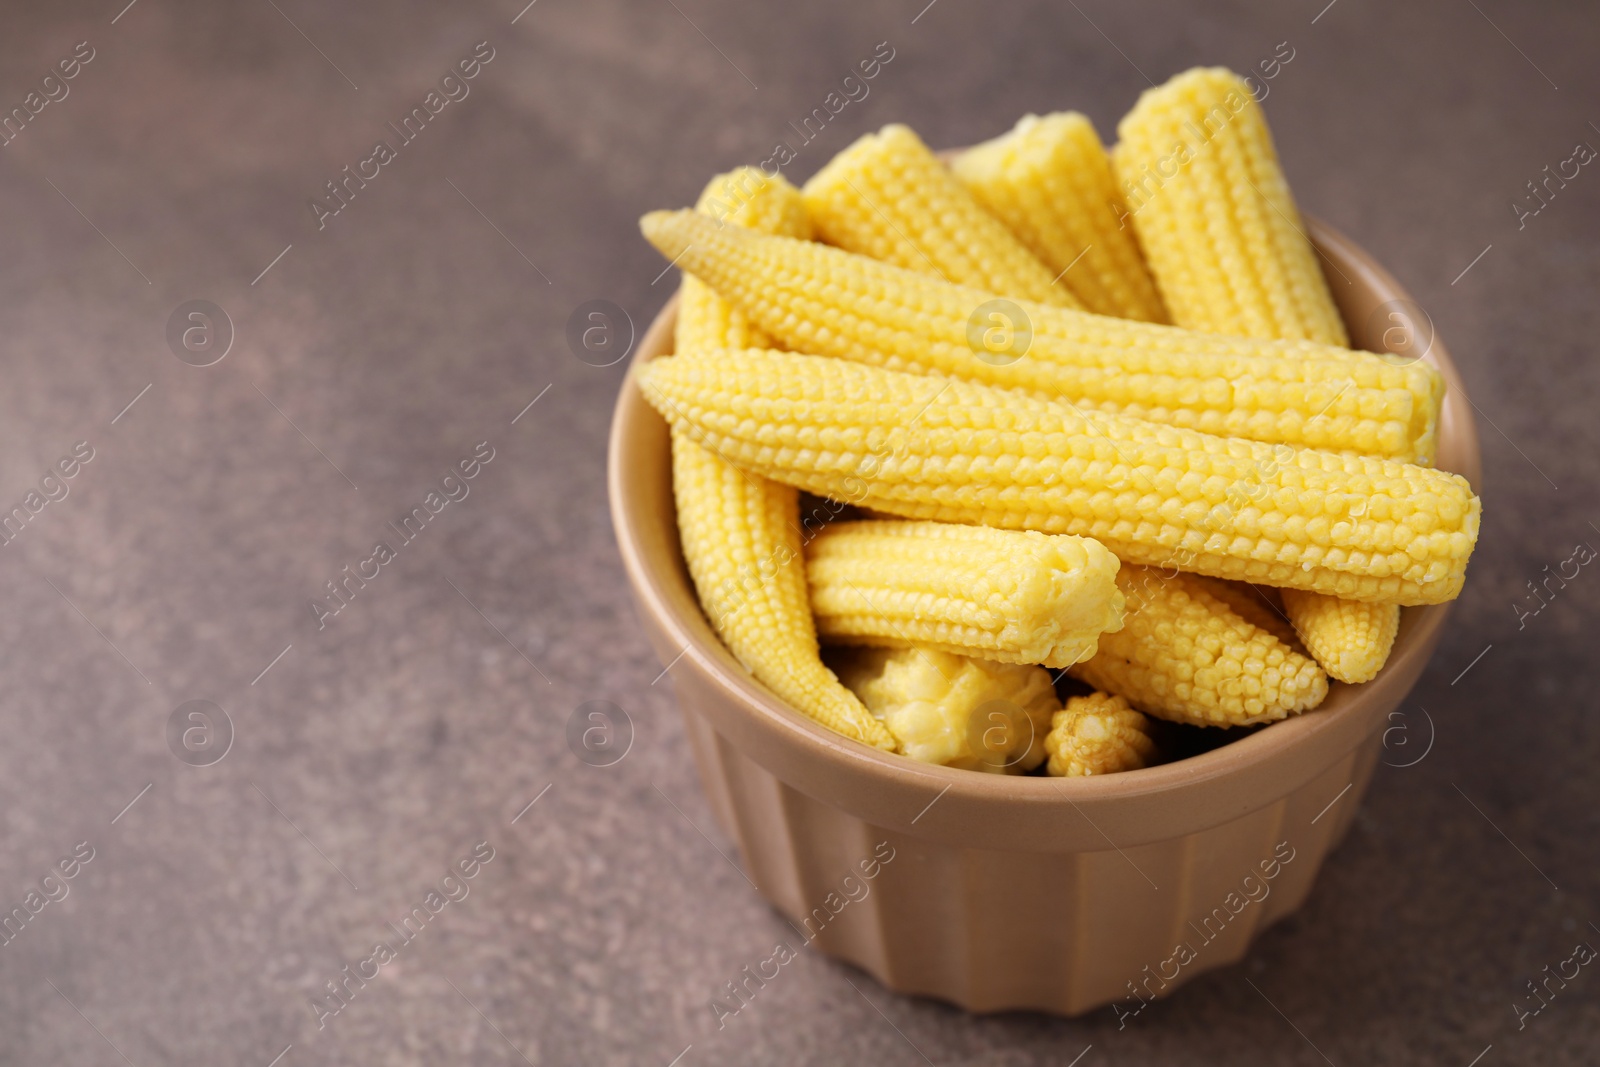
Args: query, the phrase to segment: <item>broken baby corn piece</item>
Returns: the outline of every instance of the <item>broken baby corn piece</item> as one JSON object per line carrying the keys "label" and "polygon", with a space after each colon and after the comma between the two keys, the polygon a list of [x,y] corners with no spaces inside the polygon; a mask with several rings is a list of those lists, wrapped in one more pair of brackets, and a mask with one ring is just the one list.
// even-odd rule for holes
{"label": "broken baby corn piece", "polygon": [[1232,582],[1191,574],[1188,579],[1222,603],[1246,621],[1268,632],[1289,647],[1298,649],[1299,639],[1278,599],[1278,591],[1269,587],[1259,587],[1241,582]]}
{"label": "broken baby corn piece", "polygon": [[804,202],[820,239],[844,249],[903,267],[1016,297],[1069,307],[1081,306],[1070,291],[1054,282],[1055,273],[1038,260],[1001,222],[988,213],[907,126],[895,124],[865,135],[837,155],[803,186]]}
{"label": "broken baby corn piece", "polygon": [[1318,706],[1327,694],[1328,680],[1316,663],[1233,613],[1190,576],[1169,570],[1124,565],[1117,581],[1128,601],[1123,630],[1103,636],[1097,656],[1071,669],[1070,674],[1097,689],[1123,696],[1137,709],[1160,718],[1202,726],[1238,726],[1274,721]]}
{"label": "broken baby corn piece", "polygon": [[1354,684],[1370,681],[1385,664],[1395,641],[1400,619],[1400,608],[1387,604],[1365,604],[1294,590],[1283,590],[1284,602],[1302,642],[1328,674],[1339,681]]}
{"label": "broken baby corn piece", "polygon": [[889,729],[905,755],[924,762],[993,773],[1021,774],[1038,766],[1045,758],[1044,740],[1053,716],[1060,706],[1048,671],[1036,666],[1006,664],[925,648],[854,648],[830,655],[842,680]]}
{"label": "broken baby corn piece", "polygon": [[[644,397],[671,422],[689,427],[732,463],[817,494],[902,517],[1079,535],[1099,541],[1125,562],[1178,566],[1215,577],[1310,589],[1373,602],[1439,603],[1457,595],[1478,530],[1480,503],[1464,479],[1446,472],[1365,457],[1278,448],[1069,408],[966,382],[910,375],[825,357],[749,350],[711,358],[672,357],[650,361],[636,375]],[[1238,485],[1251,490],[1233,505]]]}
{"label": "broken baby corn piece", "polygon": [[810,718],[839,733],[889,752],[896,748],[889,733],[834,676],[822,662],[807,599],[795,489],[741,472],[692,440],[688,429],[673,432],[674,486],[683,554],[706,616],[725,645],[758,681]]}
{"label": "broken baby corn piece", "polygon": [[1169,320],[1133,232],[1123,221],[1128,212],[1107,154],[1091,122],[1078,112],[1024,116],[1011,132],[962,152],[950,168],[958,180],[1073,292],[1085,309],[1098,314],[1160,323]]}
{"label": "broken baby corn piece", "polygon": [[[695,441],[688,430],[672,434],[674,485],[682,550],[703,609],[721,640],[754,677],[803,713],[840,733],[890,751],[893,739],[821,662],[808,601],[798,527],[797,493],[793,488],[738,470]],[[809,232],[796,189],[748,168],[714,179],[700,203],[708,210],[723,210],[733,223],[803,235]],[[675,336],[678,347],[767,342],[745,316],[694,278],[684,278]]]}
{"label": "broken baby corn piece", "polygon": [[[739,307],[786,347],[895,369],[965,378],[1047,399],[1068,398],[1080,408],[1112,412],[1221,435],[1406,459],[1432,453],[1444,383],[1438,372],[1422,363],[1399,365],[1376,355],[1315,344],[1223,337],[1029,303],[1000,301],[990,292],[953,285],[828,246],[723,227],[693,211],[650,213],[640,225],[657,248]],[[994,322],[1021,317],[1027,330],[1012,330],[1011,350],[997,353],[987,347]]]}
{"label": "broken baby corn piece", "polygon": [[1115,583],[1119,560],[1097,542],[1085,538],[935,522],[867,520],[830,523],[805,546],[810,599],[819,637],[830,643],[927,648],[1010,663],[1062,668],[1092,656],[1100,633],[1120,627],[1124,600]]}
{"label": "broken baby corn piece", "polygon": [[[720,223],[730,223],[761,232],[777,234],[805,240],[811,237],[811,226],[798,190],[780,175],[769,178],[757,167],[742,167],[713,178],[703,192],[695,209]],[[675,341],[676,351],[774,346],[770,337],[749,320],[748,316],[691,275],[685,275],[680,289]]]}
{"label": "broken baby corn piece", "polygon": [[[1263,112],[1240,77],[1220,68],[1191,70],[1144,94],[1122,123],[1117,159],[1137,206],[1132,219],[1179,326],[1226,334],[1347,344],[1346,332],[1279,165]],[[1387,659],[1400,621],[1398,606],[1344,604],[1313,594],[1295,594],[1284,605],[1302,641],[1332,677],[1349,683],[1370,680]],[[1187,156],[1170,180],[1152,169],[1177,152]],[[1431,451],[1418,459],[1432,462]]]}
{"label": "broken baby corn piece", "polygon": [[1134,108],[1120,121],[1114,160],[1132,214],[1131,220],[1174,322],[1192,329],[1272,339],[1303,339],[1344,346],[1349,340],[1285,179],[1261,108],[1242,79],[1224,68],[1196,68],[1144,92]]}
{"label": "broken baby corn piece", "polygon": [[1101,775],[1146,767],[1155,756],[1157,747],[1150,733],[1151,724],[1143,714],[1132,709],[1123,697],[1096,692],[1091,695],[1071,697],[1062,710],[1055,712],[1044,746],[1048,754],[1048,773],[1056,778]]}

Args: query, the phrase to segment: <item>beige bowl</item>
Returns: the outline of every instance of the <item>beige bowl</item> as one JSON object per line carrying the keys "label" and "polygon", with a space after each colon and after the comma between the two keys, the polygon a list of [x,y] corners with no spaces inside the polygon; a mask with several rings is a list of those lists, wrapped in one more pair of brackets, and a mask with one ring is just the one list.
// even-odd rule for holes
{"label": "beige bowl", "polygon": [[[846,740],[792,710],[747,673],[718,640],[700,610],[680,552],[674,512],[667,424],[643,400],[629,375],[615,410],[609,457],[609,496],[618,542],[648,638],[669,671],[706,793],[724,831],[738,843],[750,880],[797,927],[790,949],[808,942],[869,972],[891,990],[940,998],[978,1012],[1030,1008],[1073,1015],[1118,1000],[1128,1012],[1205,971],[1240,960],[1257,932],[1301,906],[1325,857],[1346,831],[1374,771],[1384,729],[1436,648],[1450,605],[1406,609],[1390,662],[1375,680],[1359,687],[1336,684],[1322,707],[1178,762],[1116,775],[1069,780],[991,775],[927,765]],[[1357,346],[1380,351],[1408,339],[1397,331],[1415,310],[1398,283],[1351,241],[1313,222],[1310,235],[1330,266],[1331,287]],[[1435,337],[1425,356],[1447,379],[1438,465],[1479,482],[1481,460],[1470,405],[1443,345]],[[676,301],[662,311],[640,343],[635,364],[671,352]]]}

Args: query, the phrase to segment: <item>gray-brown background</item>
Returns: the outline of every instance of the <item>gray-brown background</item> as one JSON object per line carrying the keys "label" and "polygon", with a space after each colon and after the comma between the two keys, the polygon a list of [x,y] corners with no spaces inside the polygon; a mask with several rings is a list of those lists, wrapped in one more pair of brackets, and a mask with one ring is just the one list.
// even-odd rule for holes
{"label": "gray-brown background", "polygon": [[[560,0],[318,5],[302,0],[79,0],[0,12],[0,106],[9,111],[81,40],[96,56],[0,155],[1,507],[11,509],[78,440],[95,457],[1,554],[0,911],[15,907],[81,841],[95,857],[0,953],[0,1063],[197,1064],[305,1064],[914,1063],[959,1064],[1102,1063],[1586,1063],[1598,1043],[1600,976],[1585,970],[1519,1033],[1513,1009],[1528,979],[1599,935],[1594,627],[1600,578],[1587,570],[1521,625],[1514,606],[1582,540],[1600,546],[1596,423],[1600,174],[1588,166],[1520,229],[1509,202],[1582,140],[1600,146],[1593,5],[1497,0],[1023,4]],[[1205,976],[1119,1033],[1109,1010],[1075,1022],[1032,1016],[980,1018],[891,994],[853,971],[807,955],[719,1032],[707,1001],[787,930],[724,860],[664,682],[636,627],[609,530],[602,478],[607,421],[622,367],[591,368],[568,351],[564,324],[578,303],[606,297],[645,324],[674,284],[634,226],[642,210],[689,203],[713,170],[761,159],[882,40],[895,58],[789,170],[800,179],[860,132],[903,119],[938,146],[992,137],[1025,111],[1079,107],[1107,134],[1143,87],[1197,62],[1250,68],[1287,41],[1294,52],[1265,102],[1300,202],[1375,252],[1432,312],[1481,408],[1486,472],[1483,540],[1451,630],[1385,759],[1404,764],[1435,742],[1416,766],[1386,769],[1302,913],[1266,934],[1243,966]],[[495,50],[465,100],[451,104],[321,231],[306,204],[482,40]],[[482,840],[496,857],[410,946],[321,1030],[309,1001]],[[308,604],[482,440],[496,455],[471,486],[320,632]],[[237,336],[223,361],[202,369],[178,361],[164,337],[169,314],[190,298],[224,307]],[[565,743],[569,715],[591,699],[614,701],[632,718],[632,751],[609,769],[580,764]],[[195,698],[225,707],[235,734],[226,758],[202,768],[175,759],[164,732],[175,707]]]}

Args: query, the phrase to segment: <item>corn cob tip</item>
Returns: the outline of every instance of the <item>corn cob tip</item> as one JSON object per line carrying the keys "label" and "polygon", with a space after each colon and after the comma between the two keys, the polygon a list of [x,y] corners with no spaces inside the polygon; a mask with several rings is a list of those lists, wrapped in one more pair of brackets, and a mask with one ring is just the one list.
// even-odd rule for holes
{"label": "corn cob tip", "polygon": [[1362,684],[1374,678],[1387,661],[1398,632],[1401,610],[1395,605],[1358,603],[1292,590],[1283,590],[1283,597],[1286,609],[1302,642],[1330,677],[1349,684]]}
{"label": "corn cob tip", "polygon": [[673,483],[682,551],[705,616],[725,646],[754,677],[799,712],[841,734],[890,752],[896,748],[893,737],[822,663],[807,601],[797,525],[797,496],[795,490],[742,473],[692,441],[684,431],[674,431],[672,443]]}
{"label": "corn cob tip", "polygon": [[1127,207],[1105,148],[1091,121],[1078,112],[1054,112],[1043,116],[1027,114],[1009,132],[964,151],[952,164],[952,171],[985,208],[1000,219],[1088,311],[1115,317],[1165,323],[1168,318],[1127,220]]}
{"label": "corn cob tip", "polygon": [[1281,593],[1273,587],[1209,578],[1190,574],[1185,579],[1200,588],[1248,623],[1271,634],[1287,647],[1303,652],[1298,635],[1282,604]]}
{"label": "corn cob tip", "polygon": [[780,174],[770,176],[756,166],[742,166],[713,177],[694,206],[697,212],[716,221],[719,226],[730,223],[757,231],[808,240],[812,238],[812,225],[799,191]]}
{"label": "corn cob tip", "polygon": [[982,155],[979,150],[1007,146],[1026,147],[1020,135],[1025,135],[1044,127],[1076,128],[1085,127],[1094,131],[1093,122],[1080,112],[1070,110],[1040,114],[1029,112],[1020,117],[1010,131],[988,141],[981,142],[964,152],[957,162],[958,168],[963,161],[982,160]]}
{"label": "corn cob tip", "polygon": [[1225,602],[1209,594],[1202,578],[1148,567],[1124,566],[1117,579],[1128,600],[1125,629],[1102,638],[1097,656],[1071,669],[1072,675],[1104,692],[1116,693],[1149,715],[1199,726],[1241,726],[1277,720],[1317,707],[1327,695],[1328,679],[1318,664],[1233,612]]}
{"label": "corn cob tip", "polygon": [[689,242],[686,223],[692,223],[692,218],[696,213],[691,209],[660,209],[648,212],[640,220],[640,229],[644,237],[664,255],[673,258],[682,252]]}
{"label": "corn cob tip", "polygon": [[1048,268],[962,184],[910,127],[893,123],[860,138],[839,153],[803,186],[802,193],[819,241],[902,268],[1019,299],[1075,308],[1081,305],[1067,289],[1055,283],[1056,271]]}
{"label": "corn cob tip", "polygon": [[877,146],[885,144],[901,144],[925,149],[926,147],[914,130],[902,123],[890,123],[875,131],[869,131],[862,134],[834,156],[801,187],[803,193],[810,193],[829,184],[843,174],[847,174],[857,158],[874,150]]}
{"label": "corn cob tip", "polygon": [[[632,370],[636,385],[649,403],[659,410],[662,403],[658,380],[661,369],[655,365],[677,357],[675,355],[662,357],[635,365]],[[661,412],[670,424],[674,421],[668,412]]]}
{"label": "corn cob tip", "polygon": [[1132,709],[1124,697],[1096,692],[1090,695],[1071,698],[1062,709],[1054,713],[1049,734],[1045,738],[1044,747],[1048,755],[1048,774],[1057,777],[1070,777],[1100,775],[1142,768],[1149,765],[1157,754],[1157,746],[1150,732],[1152,723],[1141,713]]}
{"label": "corn cob tip", "polygon": [[[1138,117],[1153,108],[1162,107],[1167,100],[1189,96],[1207,96],[1224,100],[1229,92],[1236,93],[1243,97],[1254,97],[1246,82],[1239,74],[1224,66],[1199,66],[1180,72],[1163,83],[1143,90],[1134,105],[1118,124],[1119,138],[1123,135],[1123,126],[1138,122]],[[1240,103],[1237,109],[1248,105]]]}
{"label": "corn cob tip", "polygon": [[[810,220],[799,191],[780,175],[769,176],[757,168],[745,166],[713,177],[707,184],[696,204],[695,212],[715,221],[719,227],[729,224],[760,232],[809,239],[813,233]],[[678,352],[712,351],[731,348],[769,348],[775,344],[773,338],[751,321],[750,316],[688,272],[681,283],[674,346]]]}

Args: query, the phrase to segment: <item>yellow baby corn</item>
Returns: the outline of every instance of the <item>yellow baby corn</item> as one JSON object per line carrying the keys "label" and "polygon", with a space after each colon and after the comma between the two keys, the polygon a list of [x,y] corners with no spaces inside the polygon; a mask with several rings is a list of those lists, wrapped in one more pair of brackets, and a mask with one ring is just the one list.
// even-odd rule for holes
{"label": "yellow baby corn", "polygon": [[[1441,471],[1377,459],[1269,446],[1069,408],[966,382],[920,377],[824,357],[747,350],[717,358],[664,357],[643,365],[637,373],[645,398],[671,422],[692,428],[729,461],[799,488],[904,517],[1081,535],[1098,540],[1125,562],[1177,566],[1211,576],[1320,591],[1371,602],[1438,603],[1457,595],[1478,532],[1480,503],[1464,479]],[[1231,503],[1239,485],[1251,490]]]}
{"label": "yellow baby corn", "polygon": [[[900,369],[945,374],[1021,391],[1041,399],[1069,398],[1081,408],[1116,412],[1222,435],[1407,459],[1432,453],[1443,386],[1438,372],[1418,362],[1400,366],[1379,356],[1314,344],[1224,337],[1029,303],[998,301],[985,291],[955,286],[828,246],[722,227],[693,211],[651,213],[641,225],[657,248],[747,312],[755,322],[789,348]],[[1006,335],[997,351],[994,335]]]}
{"label": "yellow baby corn", "polygon": [[691,431],[677,430],[673,436],[674,485],[683,554],[707,617],[727,647],[759,681],[803,713],[839,733],[892,752],[895,746],[891,735],[823,665],[808,604],[799,533],[796,490],[745,474],[687,438]]}
{"label": "yellow baby corn", "polygon": [[[757,167],[742,167],[712,179],[697,204],[697,210],[722,223],[731,223],[761,232],[809,240],[812,230],[799,192],[780,175],[769,178]],[[725,348],[772,347],[774,342],[744,314],[696,278],[686,274],[681,285],[675,336],[675,349],[680,352]]]}
{"label": "yellow baby corn", "polygon": [[1233,613],[1185,574],[1125,565],[1117,580],[1128,601],[1124,629],[1102,637],[1097,655],[1071,669],[1071,674],[1098,689],[1120,695],[1149,715],[1200,726],[1237,726],[1276,720],[1318,706],[1327,694],[1327,678],[1317,664]]}
{"label": "yellow baby corn", "polygon": [[1005,664],[924,648],[887,649],[859,648],[830,654],[842,680],[893,733],[903,754],[923,762],[994,773],[1021,774],[1038,766],[1045,758],[1044,740],[1059,704],[1048,671],[1035,666]]}
{"label": "yellow baby corn", "polygon": [[1241,78],[1222,68],[1192,69],[1145,93],[1119,125],[1114,160],[1132,215],[1132,221],[1173,321],[1193,329],[1274,339],[1304,339],[1345,346],[1349,341],[1283,175],[1262,110]]}
{"label": "yellow baby corn", "polygon": [[1401,611],[1395,605],[1358,603],[1286,588],[1283,592],[1285,606],[1303,643],[1331,677],[1343,682],[1357,684],[1371,680],[1386,662],[1398,632]]}
{"label": "yellow baby corn", "polygon": [[1232,582],[1190,574],[1188,580],[1194,583],[1246,621],[1270,633],[1289,647],[1298,649],[1299,640],[1295,630],[1278,600],[1279,591],[1270,587],[1260,587],[1241,582]]}
{"label": "yellow baby corn", "polygon": [[986,212],[908,126],[890,124],[878,133],[865,135],[836,156],[803,187],[804,202],[819,238],[839,247],[902,267],[1019,298],[1070,307],[1080,306],[1070,291],[1054,282],[1055,272],[1045,266],[998,220]]}
{"label": "yellow baby corn", "polygon": [[937,522],[866,521],[831,523],[806,546],[808,584],[818,633],[826,642],[892,647],[920,647],[1020,664],[1064,668],[1092,655],[1101,632],[1120,628],[1123,603],[1115,581],[1119,560],[1097,542],[1085,538]]}
{"label": "yellow baby corn", "polygon": [[1086,310],[1104,315],[1155,322],[1169,321],[1154,283],[1146,267],[1133,230],[1123,222],[1128,212],[1107,154],[1090,120],[1077,112],[1024,116],[1011,132],[963,152],[951,167],[957,179],[1072,291]]}
{"label": "yellow baby corn", "polygon": [[1146,767],[1156,752],[1156,745],[1149,732],[1151,725],[1144,715],[1131,709],[1124,697],[1098,693],[1070,698],[1062,710],[1055,712],[1044,746],[1048,754],[1048,774],[1058,777],[1069,777],[1101,775]]}
{"label": "yellow baby corn", "polygon": [[[695,440],[692,432],[681,428],[672,434],[674,485],[682,550],[705,614],[724,643],[756,678],[806,715],[845,735],[890,751],[895,747],[891,736],[821,662],[808,602],[798,526],[797,491],[733,467]],[[708,210],[721,210],[734,222],[803,236],[807,229],[796,191],[780,178],[770,180],[748,169],[714,179],[700,203]],[[684,278],[675,337],[679,347],[765,343],[764,336],[739,312],[693,278]],[[735,207],[727,207],[728,199],[742,197]]]}
{"label": "yellow baby corn", "polygon": [[[1263,113],[1240,77],[1220,68],[1191,70],[1146,93],[1121,125],[1117,161],[1128,183],[1144,182],[1132,219],[1178,325],[1198,330],[1275,339],[1307,339],[1335,344],[1348,344],[1345,329],[1281,171]],[[1322,596],[1302,594],[1285,599],[1288,616],[1309,650],[1334,679],[1349,682],[1368,681],[1386,661],[1398,628],[1399,607],[1343,605]],[[1168,180],[1155,170],[1179,143],[1187,146],[1188,157]],[[1431,463],[1431,452],[1417,458]]]}

